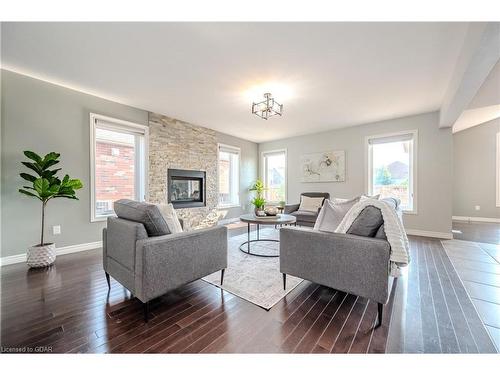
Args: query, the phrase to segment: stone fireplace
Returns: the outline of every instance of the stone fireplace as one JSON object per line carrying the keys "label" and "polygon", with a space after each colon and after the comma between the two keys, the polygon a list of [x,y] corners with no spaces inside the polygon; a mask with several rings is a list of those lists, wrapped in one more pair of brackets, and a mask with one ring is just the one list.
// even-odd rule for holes
{"label": "stone fireplace", "polygon": [[[164,203],[172,202],[177,212],[178,216],[182,219],[187,230],[213,225],[217,220],[217,148],[216,131],[158,114],[149,113],[149,200],[154,203]],[[199,202],[199,197],[195,193],[197,182],[188,183],[178,178],[173,185],[169,181],[169,170],[182,170],[186,173],[196,171],[204,174],[204,183],[203,202]],[[191,202],[180,202],[177,198],[191,200]],[[174,188],[179,190],[174,195]],[[171,202],[173,196],[177,201]]]}

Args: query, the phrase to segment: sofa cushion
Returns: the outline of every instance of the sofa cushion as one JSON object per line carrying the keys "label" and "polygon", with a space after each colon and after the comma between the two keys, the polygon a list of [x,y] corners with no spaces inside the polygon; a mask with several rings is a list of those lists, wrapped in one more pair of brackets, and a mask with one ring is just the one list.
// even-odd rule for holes
{"label": "sofa cushion", "polygon": [[314,226],[314,230],[317,230],[327,232],[334,232],[346,214],[353,205],[356,204],[359,199],[360,198],[356,198],[351,200],[343,202],[338,202],[334,203],[329,200],[325,200],[325,202],[319,214]]}
{"label": "sofa cushion", "polygon": [[317,214],[323,203],[325,198],[323,197],[310,197],[302,195],[300,205],[298,211],[309,211],[314,213]]}
{"label": "sofa cushion", "polygon": [[166,222],[159,209],[155,204],[140,202],[128,199],[122,199],[114,202],[114,210],[117,216],[120,218],[133,221],[138,222],[143,224],[149,236],[159,236],[169,234],[171,233]]}
{"label": "sofa cushion", "polygon": [[374,237],[382,224],[384,223],[382,215],[380,209],[373,206],[368,206],[364,208],[353,222],[347,232],[349,234],[357,235],[367,237]]}
{"label": "sofa cushion", "polygon": [[380,239],[387,240],[387,238],[384,227],[384,224],[382,224],[379,228],[377,232],[374,237]]}
{"label": "sofa cushion", "polygon": [[299,210],[292,213],[290,214],[296,217],[297,221],[301,221],[305,222],[314,223],[316,220],[318,215],[317,212],[305,211]]}
{"label": "sofa cushion", "polygon": [[179,219],[175,210],[172,203],[166,204],[159,204],[157,205],[166,223],[169,230],[172,234],[179,233],[183,232],[183,229]]}

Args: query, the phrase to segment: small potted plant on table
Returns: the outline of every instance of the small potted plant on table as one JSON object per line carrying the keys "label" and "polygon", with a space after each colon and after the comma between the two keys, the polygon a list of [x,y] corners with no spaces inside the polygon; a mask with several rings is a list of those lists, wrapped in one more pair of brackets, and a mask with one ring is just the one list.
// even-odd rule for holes
{"label": "small potted plant on table", "polygon": [[265,204],[266,202],[263,196],[263,192],[266,190],[263,182],[260,179],[255,182],[255,184],[248,190],[252,191],[256,191],[256,195],[251,202],[255,207],[255,208],[254,212],[256,216],[261,216],[265,215],[264,210]]}
{"label": "small potted plant on table", "polygon": [[76,196],[75,190],[81,189],[83,185],[79,179],[72,179],[66,174],[62,180],[57,177],[57,174],[62,168],[52,169],[48,169],[59,163],[60,154],[52,152],[42,157],[31,151],[24,151],[24,155],[31,160],[22,162],[23,165],[35,172],[36,176],[26,173],[21,173],[20,176],[25,180],[31,183],[31,186],[26,185],[18,191],[25,195],[39,200],[42,204],[41,211],[41,233],[40,244],[30,247],[27,252],[27,263],[29,267],[45,267],[54,263],[56,256],[55,247],[54,243],[46,243],[44,240],[44,232],[45,210],[47,203],[54,198],[65,198],[79,200]]}

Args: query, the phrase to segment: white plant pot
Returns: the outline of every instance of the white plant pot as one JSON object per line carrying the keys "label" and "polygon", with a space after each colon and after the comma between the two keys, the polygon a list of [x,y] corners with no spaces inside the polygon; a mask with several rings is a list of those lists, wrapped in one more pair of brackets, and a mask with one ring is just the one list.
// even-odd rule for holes
{"label": "white plant pot", "polygon": [[50,243],[42,246],[40,245],[29,247],[27,253],[27,262],[28,266],[32,268],[45,267],[52,265],[55,261],[56,257],[56,249],[54,243]]}

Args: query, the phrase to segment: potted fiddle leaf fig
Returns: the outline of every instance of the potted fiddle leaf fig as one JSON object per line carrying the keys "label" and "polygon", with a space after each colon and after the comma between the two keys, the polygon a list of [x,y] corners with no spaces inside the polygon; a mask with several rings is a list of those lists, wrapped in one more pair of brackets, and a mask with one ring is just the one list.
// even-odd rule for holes
{"label": "potted fiddle leaf fig", "polygon": [[44,240],[45,209],[47,204],[51,199],[60,198],[64,198],[78,200],[75,191],[83,187],[82,182],[78,179],[72,179],[66,174],[61,180],[57,175],[62,168],[50,169],[59,162],[60,153],[51,152],[43,157],[31,151],[24,151],[24,155],[31,161],[24,161],[21,163],[35,174],[24,173],[20,173],[20,176],[29,183],[18,191],[24,195],[37,199],[41,202],[41,232],[40,243],[29,248],[27,252],[27,264],[31,267],[43,267],[48,266],[54,263],[56,256],[55,247],[54,243],[46,243]]}

